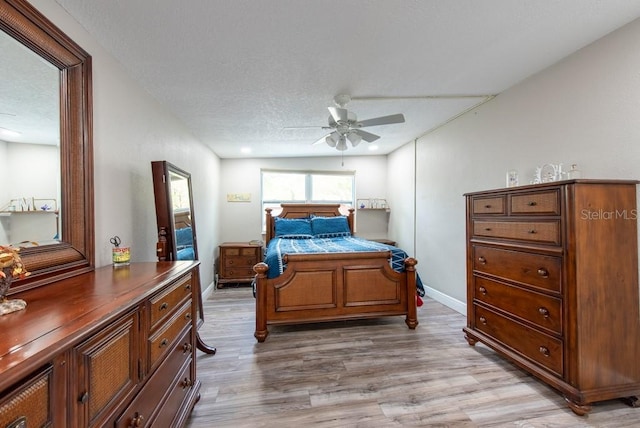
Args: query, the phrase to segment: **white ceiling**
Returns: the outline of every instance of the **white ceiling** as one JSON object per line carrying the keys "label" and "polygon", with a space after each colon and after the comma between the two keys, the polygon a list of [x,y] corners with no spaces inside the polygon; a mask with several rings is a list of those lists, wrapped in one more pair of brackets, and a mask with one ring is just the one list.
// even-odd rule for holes
{"label": "white ceiling", "polygon": [[[221,158],[245,157],[240,148],[251,147],[251,157],[340,155],[326,144],[311,145],[323,135],[334,95],[345,92],[355,98],[346,107],[363,119],[403,112],[407,123],[366,128],[381,136],[376,154],[385,154],[435,128],[464,111],[501,92],[621,26],[640,16],[640,0],[214,0],[56,0],[107,49],[148,92],[180,118],[198,139],[209,145]],[[370,154],[364,142],[344,155]],[[460,95],[477,97],[431,99],[443,95]],[[285,127],[318,126],[290,131]]]}

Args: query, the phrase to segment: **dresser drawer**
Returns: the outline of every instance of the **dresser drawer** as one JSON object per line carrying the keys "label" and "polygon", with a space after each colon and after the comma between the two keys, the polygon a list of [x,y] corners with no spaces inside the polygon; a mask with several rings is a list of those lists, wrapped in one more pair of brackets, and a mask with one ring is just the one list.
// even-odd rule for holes
{"label": "dresser drawer", "polygon": [[561,299],[538,293],[522,289],[521,288],[490,280],[485,278],[475,277],[474,279],[475,287],[474,296],[476,300],[500,309],[537,325],[539,328],[544,329],[556,334],[562,334]]}
{"label": "dresser drawer", "polygon": [[542,221],[499,221],[473,220],[473,235],[483,237],[511,239],[516,240],[548,244],[561,245],[560,220]]}
{"label": "dresser drawer", "polygon": [[492,197],[474,197],[472,200],[472,214],[505,214],[505,209],[506,205],[504,196],[494,196]]}
{"label": "dresser drawer", "polygon": [[230,257],[257,257],[259,253],[259,247],[225,247],[220,250],[223,251],[225,256]]}
{"label": "dresser drawer", "polygon": [[498,249],[491,247],[476,245],[473,249],[473,268],[475,272],[487,274],[558,293],[561,293],[562,259],[557,257],[519,251]]}
{"label": "dresser drawer", "polygon": [[[182,368],[180,372],[173,381],[168,390],[168,396],[161,408],[156,418],[156,421],[160,421],[168,427],[179,426],[174,419],[175,419],[177,412],[181,407],[186,397],[190,394],[194,384],[194,380],[191,374],[192,374],[191,366],[193,363],[190,359]],[[154,426],[161,426],[161,424],[154,424]]]}
{"label": "dresser drawer", "polygon": [[192,287],[191,276],[189,276],[177,282],[159,295],[151,299],[150,302],[151,329],[154,329],[164,318],[170,314],[183,302],[190,298],[192,293],[191,290]]}
{"label": "dresser drawer", "polygon": [[192,324],[192,310],[191,301],[189,301],[170,319],[166,323],[160,330],[149,338],[149,366],[153,367],[156,362],[171,348],[178,337],[185,328]]}
{"label": "dresser drawer", "polygon": [[17,425],[15,426],[36,427],[48,426],[52,423],[50,406],[51,398],[50,394],[52,369],[48,369],[38,374],[13,391],[7,396],[0,398],[0,427],[6,427],[24,421],[24,425]]}
{"label": "dresser drawer", "polygon": [[474,320],[476,329],[490,336],[528,359],[532,360],[561,377],[563,376],[563,344],[561,340],[552,337],[482,307],[474,305],[475,316]]}
{"label": "dresser drawer", "polygon": [[560,215],[560,192],[558,188],[550,191],[543,191],[512,195],[510,199],[510,213],[514,215]]}

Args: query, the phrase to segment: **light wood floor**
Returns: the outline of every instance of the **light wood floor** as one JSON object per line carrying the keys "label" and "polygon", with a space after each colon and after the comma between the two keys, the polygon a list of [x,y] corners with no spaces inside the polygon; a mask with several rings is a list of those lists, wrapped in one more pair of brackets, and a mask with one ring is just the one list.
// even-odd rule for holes
{"label": "light wood floor", "polygon": [[588,417],[580,417],[569,411],[559,393],[507,362],[483,345],[469,346],[463,336],[464,316],[430,299],[418,311],[419,325],[414,332],[407,328],[402,317],[288,327],[271,327],[267,341],[259,345],[254,338],[254,300],[248,287],[218,289],[204,302],[205,322],[200,331],[202,339],[219,350],[213,357],[198,352],[198,376],[202,382],[201,399],[196,405],[187,427],[519,427],[640,427],[640,408],[632,408],[617,400],[597,403]]}

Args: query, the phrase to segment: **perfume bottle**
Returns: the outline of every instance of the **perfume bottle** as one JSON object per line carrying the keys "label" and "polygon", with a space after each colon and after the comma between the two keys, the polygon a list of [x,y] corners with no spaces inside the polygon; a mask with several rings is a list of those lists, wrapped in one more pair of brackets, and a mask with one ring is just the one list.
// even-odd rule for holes
{"label": "perfume bottle", "polygon": [[518,186],[518,172],[515,170],[509,170],[506,175],[506,186],[509,187],[513,187]]}
{"label": "perfume bottle", "polygon": [[573,164],[572,163],[571,168],[567,173],[567,178],[570,179],[577,179],[581,178],[581,171],[577,168],[577,164]]}

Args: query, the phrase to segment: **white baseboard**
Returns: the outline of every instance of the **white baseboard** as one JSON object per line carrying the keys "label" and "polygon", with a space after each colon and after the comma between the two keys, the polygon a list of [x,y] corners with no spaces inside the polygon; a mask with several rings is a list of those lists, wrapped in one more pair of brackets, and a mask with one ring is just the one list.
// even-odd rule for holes
{"label": "white baseboard", "polygon": [[202,299],[203,301],[209,298],[213,292],[215,288],[215,286],[214,282],[212,282],[203,290],[202,291]]}
{"label": "white baseboard", "polygon": [[453,298],[439,291],[434,289],[427,286],[424,286],[426,296],[466,316],[467,314],[467,305],[463,302]]}

